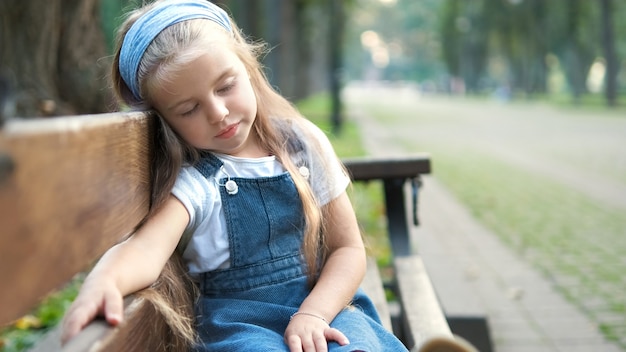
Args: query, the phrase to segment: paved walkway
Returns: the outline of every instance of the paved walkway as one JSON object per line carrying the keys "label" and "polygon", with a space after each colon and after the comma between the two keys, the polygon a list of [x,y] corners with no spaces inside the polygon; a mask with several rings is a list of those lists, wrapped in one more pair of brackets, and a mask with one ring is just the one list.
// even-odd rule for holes
{"label": "paved walkway", "polygon": [[[464,207],[432,176],[424,178],[424,185],[420,198],[420,217],[422,225],[414,231],[414,242],[423,258],[435,287],[446,309],[450,311],[471,309],[487,312],[493,346],[496,352],[588,351],[617,352],[622,350],[605,339],[598,330],[596,325],[559,294],[551,283],[546,280],[528,264],[501,243],[497,237],[475,221]],[[350,115],[359,125],[365,146],[370,155],[380,156],[401,155],[407,151],[386,134],[384,126],[369,117],[366,112],[352,109]]]}
{"label": "paved walkway", "polygon": [[486,312],[495,352],[539,352],[548,351],[593,352],[597,351],[616,352],[621,350],[604,339],[594,323],[563,298],[548,281],[501,243],[497,237],[475,221],[450,193],[432,177],[426,177],[420,199],[420,214],[422,225],[415,233],[414,240],[442,300],[450,311],[466,310],[465,305],[476,305],[469,308]]}

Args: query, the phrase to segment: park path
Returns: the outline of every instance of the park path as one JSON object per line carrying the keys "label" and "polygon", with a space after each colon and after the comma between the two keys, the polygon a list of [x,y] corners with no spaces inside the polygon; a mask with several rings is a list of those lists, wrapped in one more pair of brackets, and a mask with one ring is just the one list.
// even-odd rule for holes
{"label": "park path", "polygon": [[[343,91],[349,118],[357,122],[366,149],[371,156],[396,156],[412,152],[411,146],[418,141],[436,143],[462,143],[522,167],[527,170],[553,179],[612,207],[626,210],[626,151],[624,139],[626,135],[626,119],[598,117],[595,122],[574,111],[567,115],[544,106],[523,106],[515,107],[494,103],[479,104],[434,97],[420,97],[411,88],[371,86],[349,86]],[[563,298],[552,281],[547,279],[521,257],[502,243],[499,238],[475,220],[464,206],[437,180],[435,175],[425,177],[420,200],[421,226],[413,232],[414,242],[417,246],[445,308],[451,311],[475,310],[487,312],[493,346],[496,352],[589,351],[615,352],[623,350],[600,335],[597,324],[575,306]],[[388,109],[393,118],[382,121],[374,118],[371,109]],[[427,124],[415,122],[417,114],[433,117]],[[626,316],[610,317],[626,325]],[[375,101],[384,102],[377,106]]]}
{"label": "park path", "polygon": [[[555,109],[545,105],[508,105],[495,102],[480,102],[458,99],[454,101],[444,97],[422,97],[410,88],[377,87],[364,89],[354,86],[346,88],[346,97],[352,104],[362,100],[391,102],[397,110],[407,113],[395,116],[393,121],[371,131],[382,145],[390,146],[400,140],[445,143],[468,144],[498,159],[554,180],[575,189],[589,197],[613,207],[626,210],[626,118],[618,119],[606,113],[589,116],[589,111]],[[432,116],[427,124],[416,124],[413,116]]]}

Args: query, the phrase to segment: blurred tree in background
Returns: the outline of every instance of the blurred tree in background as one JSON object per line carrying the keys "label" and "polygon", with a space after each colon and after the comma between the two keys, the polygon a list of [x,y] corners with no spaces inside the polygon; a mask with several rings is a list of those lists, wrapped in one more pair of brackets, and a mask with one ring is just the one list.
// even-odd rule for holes
{"label": "blurred tree in background", "polygon": [[284,96],[293,101],[304,98],[315,92],[329,91],[333,100],[333,125],[339,125],[339,80],[341,79],[339,70],[342,64],[343,28],[343,14],[353,1],[321,0],[223,0],[219,2],[231,12],[243,31],[253,38],[262,40],[268,43],[271,49],[264,61],[270,81]]}
{"label": "blurred tree in background", "polygon": [[343,46],[344,16],[346,9],[350,7],[353,1],[323,0],[222,0],[218,2],[229,10],[243,31],[254,39],[259,39],[267,42],[271,49],[264,60],[268,77],[273,85],[288,99],[296,101],[317,92],[326,91],[330,93],[331,101],[330,117],[334,132],[340,133],[342,123],[340,93]]}
{"label": "blurred tree in background", "polygon": [[422,83],[439,79],[446,75],[446,68],[441,58],[440,20],[439,15],[441,4],[440,0],[405,1],[357,0],[347,16],[345,53],[345,72],[348,79],[383,80],[407,80]]}
{"label": "blurred tree in background", "polygon": [[[111,110],[114,106],[109,95],[107,78],[116,30],[125,11],[138,5],[142,0],[50,0],[43,5],[38,0],[3,0],[0,4],[0,17],[3,24],[0,28],[0,71],[2,82],[11,86],[14,116],[36,116],[95,113]],[[286,97],[294,101],[320,91],[328,91],[336,78],[341,59],[341,27],[331,27],[330,18],[339,3],[341,9],[352,1],[318,0],[221,0],[216,2],[230,12],[247,35],[254,39],[266,41],[271,50],[264,58],[268,76],[273,85]]]}
{"label": "blurred tree in background", "polygon": [[626,92],[626,22],[616,20],[626,17],[626,2],[611,0],[592,1],[580,0],[425,0],[421,1],[399,0],[358,0],[349,15],[346,61],[350,79],[371,80],[376,79],[414,81],[424,90],[453,93],[519,95],[530,98],[551,95],[569,94],[575,103],[588,94],[603,94],[608,105],[615,105],[620,94]]}
{"label": "blurred tree in background", "polygon": [[51,0],[44,2],[33,0],[2,0],[0,4],[0,72],[3,81],[10,87],[3,98],[13,106],[14,114],[22,116],[40,116],[104,111],[109,100],[102,80],[108,69],[107,52],[99,14],[100,0]]}
{"label": "blurred tree in background", "polygon": [[[266,41],[272,49],[264,59],[270,81],[288,98],[295,101],[321,91],[331,92],[334,97],[333,118],[339,118],[338,90],[346,80],[383,80],[411,82],[425,91],[470,94],[496,94],[505,98],[518,94],[527,98],[568,94],[574,102],[590,94],[603,94],[608,105],[615,105],[626,90],[626,21],[615,20],[626,17],[626,2],[612,0],[420,0],[214,0],[230,12],[248,36]],[[107,78],[114,32],[125,9],[136,6],[141,0],[48,0],[44,5],[38,0],[2,0],[0,4],[0,98],[2,115],[31,116],[95,113],[107,111],[114,107],[109,94]]]}

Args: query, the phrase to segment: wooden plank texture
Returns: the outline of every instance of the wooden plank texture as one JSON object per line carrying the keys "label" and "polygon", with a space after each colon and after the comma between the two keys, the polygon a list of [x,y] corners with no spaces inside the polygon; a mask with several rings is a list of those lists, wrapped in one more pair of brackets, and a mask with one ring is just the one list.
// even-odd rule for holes
{"label": "wooden plank texture", "polygon": [[415,346],[416,350],[426,342],[434,338],[453,338],[452,334],[445,317],[423,263],[420,257],[416,255],[397,257],[394,261],[400,303],[402,307],[403,321],[405,325],[404,334],[405,342],[411,349]]}
{"label": "wooden plank texture", "polygon": [[[125,309],[124,316],[125,322],[117,327],[113,327],[100,317],[89,324],[77,335],[63,346],[61,346],[61,339],[62,327],[58,325],[33,347],[29,352],[96,352],[119,351],[133,351],[127,347],[120,347],[115,339],[120,335],[120,330],[125,330],[132,329],[135,325],[129,326],[128,321],[134,321],[133,314],[138,311],[137,306],[145,302],[142,300],[137,300],[131,295],[125,298]],[[142,322],[142,325],[149,326],[146,322]]]}
{"label": "wooden plank texture", "polygon": [[44,296],[70,279],[74,274],[88,268],[87,258],[95,259],[113,244],[129,233],[147,212],[149,204],[150,117],[140,113],[118,113],[33,120],[13,120],[6,123],[0,132],[0,153],[5,161],[9,160],[12,165],[0,180],[0,281],[2,285],[0,296],[3,308],[0,312],[0,327],[27,312]]}

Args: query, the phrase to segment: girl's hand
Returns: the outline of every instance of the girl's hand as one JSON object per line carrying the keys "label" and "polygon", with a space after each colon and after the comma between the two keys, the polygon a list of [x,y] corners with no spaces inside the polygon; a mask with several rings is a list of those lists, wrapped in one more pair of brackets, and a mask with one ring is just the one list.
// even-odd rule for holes
{"label": "girl's hand", "polygon": [[288,325],[284,335],[285,341],[291,352],[328,352],[328,341],[334,341],[343,346],[349,344],[347,337],[340,331],[329,326],[326,321],[318,317],[304,314],[297,314],[292,317],[292,319]]}
{"label": "girl's hand", "polygon": [[172,195],[162,206],[140,229],[127,239],[109,249],[100,259],[83,284],[78,296],[66,313],[62,325],[61,343],[65,344],[88,324],[98,316],[103,316],[110,325],[115,326],[122,322],[123,316],[123,297],[151,285],[157,279],[169,257],[172,255],[189,220],[189,215],[184,205]]}
{"label": "girl's hand", "polygon": [[123,318],[123,298],[121,293],[113,283],[87,279],[83,285],[78,296],[74,301],[66,313],[62,323],[62,328],[61,343],[64,345],[73,337],[98,316],[104,316],[105,320],[113,326],[119,325]]}

